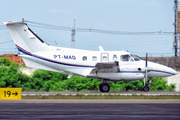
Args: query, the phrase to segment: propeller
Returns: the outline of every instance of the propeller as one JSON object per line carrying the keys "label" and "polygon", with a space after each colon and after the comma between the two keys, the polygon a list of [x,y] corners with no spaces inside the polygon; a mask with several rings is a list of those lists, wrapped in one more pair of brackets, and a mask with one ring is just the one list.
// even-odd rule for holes
{"label": "propeller", "polygon": [[144,88],[145,86],[145,82],[147,78],[147,68],[148,64],[147,66],[148,57],[148,53],[146,53],[146,57],[145,68],[144,83]]}

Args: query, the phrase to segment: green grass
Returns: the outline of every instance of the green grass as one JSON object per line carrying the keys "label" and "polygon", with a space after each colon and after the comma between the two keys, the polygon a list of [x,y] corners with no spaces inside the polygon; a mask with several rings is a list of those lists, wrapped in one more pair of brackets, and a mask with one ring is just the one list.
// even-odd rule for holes
{"label": "green grass", "polygon": [[158,95],[154,96],[150,95],[134,95],[136,94],[130,95],[109,95],[111,94],[107,95],[82,95],[78,94],[74,95],[64,95],[59,94],[55,95],[47,95],[49,96],[43,95],[34,95],[36,96],[32,95],[22,96],[22,99],[180,99],[180,95]]}

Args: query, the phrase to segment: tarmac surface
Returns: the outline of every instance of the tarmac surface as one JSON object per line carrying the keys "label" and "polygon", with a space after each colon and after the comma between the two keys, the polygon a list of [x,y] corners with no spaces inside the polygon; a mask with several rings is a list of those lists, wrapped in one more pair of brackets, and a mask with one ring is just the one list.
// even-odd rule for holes
{"label": "tarmac surface", "polygon": [[180,92],[147,92],[141,91],[139,92],[107,92],[109,93],[101,92],[21,92],[22,97],[23,96],[28,95],[54,95],[58,94],[67,95],[74,95],[78,94],[89,95],[109,95],[107,94],[116,95],[134,95],[132,94],[141,95],[180,95]]}
{"label": "tarmac surface", "polygon": [[3,103],[11,103],[9,104],[14,103],[18,104],[21,103],[39,103],[37,104],[42,103],[67,103],[72,104],[70,103],[75,104],[92,104],[90,103],[95,104],[180,104],[180,99],[22,99],[20,100],[0,100],[0,104]]}
{"label": "tarmac surface", "polygon": [[77,104],[71,103],[0,103],[0,119],[2,120],[13,119],[23,120],[21,119],[28,120],[55,119],[72,120],[70,119],[77,120],[118,120],[122,119],[131,120],[178,120],[180,119],[180,103],[165,103],[167,104],[161,103],[143,103],[145,104],[135,103],[132,104],[128,103],[87,103],[75,103]]}
{"label": "tarmac surface", "polygon": [[[24,99],[20,100],[0,100],[0,120],[14,119],[23,120],[38,120],[45,119],[50,120],[48,119],[77,120],[118,120],[122,119],[131,120],[170,120],[180,120],[180,99],[156,99],[158,100],[152,99],[52,99]],[[134,95],[132,94],[141,95],[180,95],[180,92],[111,92],[107,93],[93,92],[22,92],[22,95],[56,95],[54,94],[71,95],[81,94],[88,95],[106,95],[110,94],[125,95]]]}

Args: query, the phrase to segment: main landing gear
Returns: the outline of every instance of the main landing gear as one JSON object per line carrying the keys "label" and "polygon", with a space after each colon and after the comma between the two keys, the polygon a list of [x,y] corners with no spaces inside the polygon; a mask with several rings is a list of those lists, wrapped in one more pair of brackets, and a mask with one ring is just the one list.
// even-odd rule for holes
{"label": "main landing gear", "polygon": [[[101,83],[99,87],[99,90],[102,92],[109,92],[110,88],[109,84],[108,86],[109,81],[107,80],[103,80],[102,78]],[[151,82],[152,82],[151,78],[148,80],[149,86],[146,86],[143,88],[144,92],[148,92],[150,90],[148,89],[152,87]]]}
{"label": "main landing gear", "polygon": [[148,81],[149,85],[149,87],[146,86],[143,88],[144,92],[148,92],[150,90],[148,89],[152,87],[151,82],[152,82],[151,77]]}
{"label": "main landing gear", "polygon": [[108,81],[104,80],[101,80],[101,85],[100,83],[99,90],[102,92],[109,92],[110,88],[109,84],[108,86]]}

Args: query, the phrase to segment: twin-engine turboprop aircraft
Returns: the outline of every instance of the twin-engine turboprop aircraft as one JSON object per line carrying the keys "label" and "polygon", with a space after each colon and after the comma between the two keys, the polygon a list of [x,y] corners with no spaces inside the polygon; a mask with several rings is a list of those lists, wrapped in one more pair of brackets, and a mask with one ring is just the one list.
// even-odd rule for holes
{"label": "twin-engine turboprop aircraft", "polygon": [[89,78],[96,78],[101,79],[101,84],[99,88],[101,92],[109,92],[110,86],[108,85],[109,81],[127,81],[143,79],[144,77],[144,90],[145,92],[149,91],[149,87],[145,86],[145,82],[146,78],[159,77],[166,77],[178,74],[175,70],[166,66],[151,62],[147,61],[147,54],[146,57],[146,61],[141,59],[141,58],[128,52],[122,51],[104,51],[102,47],[99,47],[100,51],[89,51],[85,50],[75,49],[60,47],[51,46],[47,44],[28,27],[26,23],[22,22],[2,22],[7,28],[13,40],[19,51],[19,56],[21,56],[25,62],[26,66],[39,69],[43,69],[53,71],[60,72],[64,72],[69,74],[68,78],[70,78],[74,75],[77,75]]}

